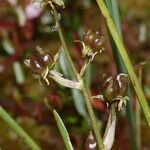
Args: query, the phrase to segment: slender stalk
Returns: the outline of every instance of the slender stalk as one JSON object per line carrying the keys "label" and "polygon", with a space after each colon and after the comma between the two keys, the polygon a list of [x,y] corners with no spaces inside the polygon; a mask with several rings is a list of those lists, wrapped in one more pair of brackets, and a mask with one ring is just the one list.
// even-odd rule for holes
{"label": "slender stalk", "polygon": [[35,150],[41,150],[41,149],[31,138],[22,128],[18,125],[6,111],[1,107],[0,108],[0,116],[13,130],[21,137],[22,137],[25,142],[30,148],[30,149]]}
{"label": "slender stalk", "polygon": [[121,57],[126,67],[128,73],[130,77],[131,81],[136,93],[141,106],[148,123],[149,127],[150,125],[150,109],[147,102],[142,89],[140,85],[137,77],[135,73],[129,58],[125,48],[120,38],[119,37],[118,33],[117,33],[115,25],[113,21],[105,4],[103,0],[96,0],[100,8],[102,13],[105,18],[107,25],[108,28],[111,34],[118,49]]}
{"label": "slender stalk", "polygon": [[74,65],[69,53],[69,49],[68,48],[65,40],[64,37],[62,29],[58,19],[58,15],[56,10],[54,6],[54,18],[56,23],[58,27],[58,30],[57,28],[59,36],[63,47],[64,49],[65,54],[68,60],[68,62],[72,69],[72,74],[77,80],[78,76],[78,73]]}
{"label": "slender stalk", "polygon": [[76,79],[77,80],[82,83],[82,86],[81,91],[84,97],[85,102],[88,112],[91,123],[93,130],[93,131],[95,138],[99,150],[104,150],[104,146],[102,140],[102,138],[100,134],[100,130],[98,126],[98,122],[97,121],[92,107],[91,100],[88,90],[87,90],[85,85],[83,79],[80,78],[80,76],[77,71],[74,65],[71,57],[69,53],[69,50],[65,41],[62,29],[60,24],[58,20],[58,15],[56,10],[54,7],[54,17],[55,21],[58,26],[58,33],[64,49],[66,56],[68,60],[68,62],[72,69],[73,74]]}
{"label": "slender stalk", "polygon": [[61,135],[63,139],[66,149],[67,150],[73,150],[73,146],[72,146],[68,132],[61,118],[58,113],[54,110],[53,111],[54,117],[57,123],[57,125],[59,129]]}
{"label": "slender stalk", "polygon": [[50,78],[51,78],[59,84],[65,87],[67,87],[75,89],[80,89],[80,83],[79,82],[70,80],[65,78],[58,74],[59,73],[53,70],[51,70],[50,72],[50,76],[49,74]]}
{"label": "slender stalk", "polygon": [[111,107],[109,115],[107,124],[104,135],[103,139],[105,147],[106,150],[111,150],[114,142],[115,136],[116,122],[116,108],[115,103],[110,105],[112,106]]}
{"label": "slender stalk", "polygon": [[91,104],[91,100],[90,100],[91,98],[88,91],[87,90],[84,84],[84,82],[81,90],[83,94],[85,101],[86,106],[88,111],[91,123],[93,130],[94,135],[99,149],[102,150],[104,150],[104,146],[102,141],[103,141],[101,136],[100,135],[100,131],[98,125],[97,125],[98,123],[96,118]]}

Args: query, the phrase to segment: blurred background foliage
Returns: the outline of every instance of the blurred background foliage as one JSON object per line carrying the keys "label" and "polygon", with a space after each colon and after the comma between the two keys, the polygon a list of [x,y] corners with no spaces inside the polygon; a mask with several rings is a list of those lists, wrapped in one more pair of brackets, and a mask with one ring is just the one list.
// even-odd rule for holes
{"label": "blurred background foliage", "polygon": [[[80,93],[74,92],[69,89],[62,87],[51,81],[49,86],[40,85],[36,77],[24,66],[23,61],[26,57],[32,54],[36,45],[40,45],[47,51],[54,55],[59,49],[61,44],[57,34],[51,30],[54,25],[54,21],[48,9],[41,9],[39,3],[33,3],[29,0],[0,0],[0,105],[4,107],[17,121],[39,144],[43,150],[52,149],[63,149],[63,144],[52,113],[52,108],[55,108],[61,116],[68,130],[73,145],[76,150],[80,150],[85,149],[85,142],[89,133],[89,127],[86,119],[86,114]],[[95,58],[91,66],[89,67],[85,77],[87,84],[90,87],[92,95],[100,94],[100,76],[104,73],[110,73],[114,75],[117,73],[108,36],[106,29],[105,22],[94,0],[65,0],[66,10],[60,10],[61,14],[61,23],[65,33],[65,37],[75,64],[78,71],[82,67],[83,63],[81,55],[81,45],[77,43],[74,43],[74,40],[80,39],[84,32],[91,28],[95,30],[100,27],[106,39],[104,45],[106,51]],[[121,18],[121,27],[123,35],[123,39],[129,55],[137,72],[140,63],[143,61],[147,63],[143,66],[143,72],[142,85],[148,102],[150,102],[150,28],[150,2],[147,0],[119,0],[119,7]],[[4,122],[0,120],[0,148],[3,150],[21,150],[29,149],[22,141]],[[114,149],[119,149],[124,150],[131,149],[131,144],[129,134],[129,128],[125,114],[124,112],[118,115],[118,119],[116,133],[116,140],[114,145]],[[101,123],[102,130],[105,125],[108,115],[108,110],[104,103],[96,100],[91,102]],[[142,145],[142,149],[149,149],[150,145],[149,141],[150,131],[143,116],[142,117],[141,125]],[[69,77],[64,67],[64,58],[61,58],[58,65],[55,68]],[[135,101],[136,97],[131,98],[133,109],[135,111]],[[51,105],[51,110],[46,106]]]}

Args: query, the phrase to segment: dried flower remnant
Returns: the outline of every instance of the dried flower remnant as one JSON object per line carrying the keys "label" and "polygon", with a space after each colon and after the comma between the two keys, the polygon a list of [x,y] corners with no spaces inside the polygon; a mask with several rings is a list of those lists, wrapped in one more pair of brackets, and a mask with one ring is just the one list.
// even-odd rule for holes
{"label": "dried flower remnant", "polygon": [[82,41],[83,46],[83,50],[82,51],[83,57],[88,58],[90,58],[92,61],[94,57],[97,53],[101,53],[104,49],[102,45],[104,41],[104,36],[102,36],[99,30],[95,31],[94,31],[90,29],[91,30],[89,30],[84,34],[82,38],[83,42]]}
{"label": "dried flower remnant", "polygon": [[82,51],[82,56],[85,60],[84,64],[80,71],[80,76],[83,76],[87,68],[87,67],[91,61],[93,61],[94,58],[96,54],[103,52],[104,50],[103,44],[104,40],[104,35],[103,37],[100,31],[101,30],[94,31],[90,29],[90,30],[87,31],[82,37],[82,41],[78,40],[75,40],[75,42],[79,42],[82,43],[83,48]]}
{"label": "dried flower remnant", "polygon": [[97,144],[92,133],[92,132],[91,130],[86,141],[85,145],[85,149],[88,150],[97,150]]}
{"label": "dried flower remnant", "polygon": [[45,82],[49,85],[49,80],[48,82],[47,76],[49,72],[49,70],[51,70],[54,66],[55,62],[54,64],[54,60],[52,56],[52,55],[46,52],[39,46],[37,46],[35,51],[34,55],[31,56],[24,61],[25,65],[31,70],[33,74],[40,75]]}
{"label": "dried flower remnant", "polygon": [[107,102],[107,105],[114,103],[116,103],[117,106],[119,111],[123,109],[123,105],[127,106],[126,105],[126,101],[130,99],[125,95],[127,95],[128,85],[128,78],[127,74],[121,73],[117,75],[113,78],[113,77],[106,74],[103,75],[102,80],[102,84],[101,88],[102,94],[104,98],[104,100],[108,101]]}

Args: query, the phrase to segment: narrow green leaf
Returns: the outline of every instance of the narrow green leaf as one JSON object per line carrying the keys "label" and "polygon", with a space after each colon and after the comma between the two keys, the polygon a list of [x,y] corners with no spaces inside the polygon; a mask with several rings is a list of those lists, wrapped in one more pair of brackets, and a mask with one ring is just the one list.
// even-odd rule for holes
{"label": "narrow green leaf", "polygon": [[68,69],[69,69],[69,68],[66,62],[66,57],[64,53],[63,48],[62,49],[60,53],[59,60],[59,64],[61,69],[63,73],[66,78],[69,78],[70,74],[71,74]]}
{"label": "narrow green leaf", "polygon": [[1,118],[15,131],[24,141],[30,148],[32,150],[41,150],[41,149],[32,139],[20,126],[6,111],[1,107],[0,108],[0,118]]}
{"label": "narrow green leaf", "polygon": [[61,134],[63,140],[66,148],[68,150],[73,150],[73,148],[70,140],[69,135],[63,122],[58,113],[54,110],[53,111],[54,117],[57,123],[57,125]]}
{"label": "narrow green leaf", "polygon": [[86,109],[84,104],[84,100],[82,95],[80,91],[75,89],[72,89],[71,91],[73,96],[75,107],[80,115],[81,115],[86,118],[87,118],[87,114]]}

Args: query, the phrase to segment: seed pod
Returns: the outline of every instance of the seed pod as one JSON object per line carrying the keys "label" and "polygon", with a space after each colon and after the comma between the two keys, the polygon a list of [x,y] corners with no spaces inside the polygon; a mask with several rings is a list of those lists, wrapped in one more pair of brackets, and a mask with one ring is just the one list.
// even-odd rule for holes
{"label": "seed pod", "polygon": [[82,38],[84,43],[89,46],[90,46],[91,43],[96,39],[96,35],[95,34],[92,30],[88,30],[83,36]]}
{"label": "seed pod", "polygon": [[36,49],[35,56],[37,59],[37,60],[42,66],[47,67],[51,65],[51,63],[52,65],[54,61],[52,55],[46,52],[39,46],[37,46]]}
{"label": "seed pod", "polygon": [[91,130],[86,141],[85,145],[85,149],[88,150],[97,150],[97,144],[92,133],[92,132]]}
{"label": "seed pod", "polygon": [[102,36],[100,30],[94,31],[90,30],[84,34],[82,38],[82,39],[84,43],[87,47],[84,49],[88,49],[87,52],[84,52],[86,50],[83,50],[83,52],[85,56],[92,56],[92,54],[94,54],[96,52],[100,51],[102,49],[102,45],[104,40],[104,36]]}
{"label": "seed pod", "polygon": [[128,78],[127,74],[122,73],[118,75],[117,74],[116,79],[119,85],[119,95],[121,95],[123,97],[127,95],[128,85]]}
{"label": "seed pod", "polygon": [[95,31],[96,36],[101,36],[101,29],[97,29],[99,30]]}
{"label": "seed pod", "polygon": [[118,95],[119,90],[119,86],[117,80],[115,80],[112,78],[113,77],[105,74],[103,77],[101,90],[104,97],[104,99],[107,99],[105,100],[109,102],[107,103],[112,103],[117,95]]}
{"label": "seed pod", "polygon": [[27,59],[25,61],[26,66],[29,67],[32,72],[33,73],[37,75],[41,75],[41,73],[42,73],[44,69],[42,65],[41,67],[41,65],[37,60],[35,56],[32,56]]}
{"label": "seed pod", "polygon": [[102,36],[97,38],[92,42],[92,46],[91,46],[93,50],[98,51],[102,48],[102,45],[104,40],[104,36]]}

